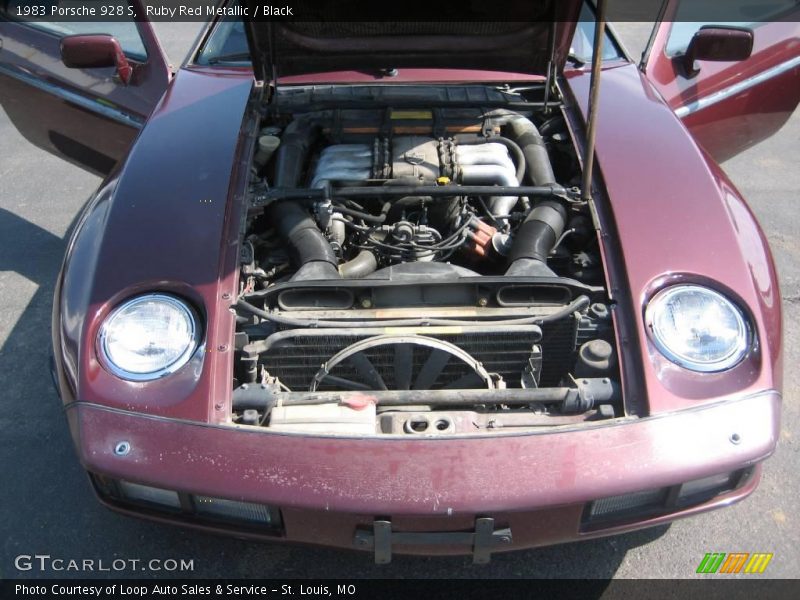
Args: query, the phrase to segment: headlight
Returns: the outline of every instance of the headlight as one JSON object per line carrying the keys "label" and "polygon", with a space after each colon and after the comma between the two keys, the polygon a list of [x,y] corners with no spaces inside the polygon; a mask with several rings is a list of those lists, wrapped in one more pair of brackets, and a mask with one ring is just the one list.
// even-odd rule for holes
{"label": "headlight", "polygon": [[105,320],[100,330],[98,344],[101,361],[108,370],[121,378],[137,381],[157,379],[175,371],[188,362],[198,345],[199,329],[195,313],[187,304],[172,296],[154,293],[136,297],[118,306]]}
{"label": "headlight", "polygon": [[740,309],[721,294],[706,288],[694,285],[678,285],[662,290],[652,299],[647,307],[645,315],[647,326],[651,329],[656,346],[668,359],[685,368],[702,372],[715,372],[731,368],[742,360],[750,346],[749,328]]}

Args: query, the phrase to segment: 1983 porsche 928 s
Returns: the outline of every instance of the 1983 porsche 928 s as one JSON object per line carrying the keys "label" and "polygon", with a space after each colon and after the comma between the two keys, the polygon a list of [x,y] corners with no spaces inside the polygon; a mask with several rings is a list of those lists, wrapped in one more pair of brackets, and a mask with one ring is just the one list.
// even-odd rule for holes
{"label": "1983 porsche 928 s", "polygon": [[[661,21],[640,66],[632,62],[588,2],[536,0],[533,22],[258,22],[218,16],[208,23],[185,65],[172,75],[149,22],[60,24],[19,21],[9,0],[0,27],[0,103],[31,143],[107,177],[77,221],[56,286],[53,318],[54,374],[78,454],[102,503],[120,512],[239,535],[367,550],[386,563],[394,553],[470,554],[481,563],[493,553],[627,531],[728,505],[752,493],[777,439],[781,398],[781,308],[776,273],[764,235],[747,206],[716,163],[776,132],[794,110],[800,94],[800,33],[792,19],[731,24]],[[667,20],[682,3],[667,1]]]}

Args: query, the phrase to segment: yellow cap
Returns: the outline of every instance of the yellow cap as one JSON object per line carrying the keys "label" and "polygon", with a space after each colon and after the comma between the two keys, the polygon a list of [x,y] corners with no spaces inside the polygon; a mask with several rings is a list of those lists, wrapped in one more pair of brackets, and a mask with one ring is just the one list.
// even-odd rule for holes
{"label": "yellow cap", "polygon": [[438,177],[436,181],[437,185],[447,185],[451,182],[450,178],[445,176],[440,176],[442,177]]}

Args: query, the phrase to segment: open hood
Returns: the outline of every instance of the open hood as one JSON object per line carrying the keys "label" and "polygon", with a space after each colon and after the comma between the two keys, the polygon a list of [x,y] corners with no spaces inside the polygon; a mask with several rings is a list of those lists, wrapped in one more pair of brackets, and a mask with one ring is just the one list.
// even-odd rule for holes
{"label": "open hood", "polygon": [[[445,20],[437,13],[437,21],[420,22],[402,21],[340,21],[343,13],[350,14],[345,4],[337,4],[328,16],[318,11],[304,14],[304,21],[273,20],[260,22],[255,20],[248,21],[248,35],[255,72],[259,79],[273,81],[276,77],[302,74],[352,70],[364,71],[407,68],[484,70],[544,75],[563,68],[581,6],[581,0],[524,0],[522,7],[528,20],[504,21],[475,20],[476,14],[465,14],[460,18],[469,20]],[[252,14],[259,2],[255,0],[245,0]],[[493,17],[507,18],[505,6]],[[309,15],[320,20],[311,21]],[[522,14],[518,9],[513,15]]]}

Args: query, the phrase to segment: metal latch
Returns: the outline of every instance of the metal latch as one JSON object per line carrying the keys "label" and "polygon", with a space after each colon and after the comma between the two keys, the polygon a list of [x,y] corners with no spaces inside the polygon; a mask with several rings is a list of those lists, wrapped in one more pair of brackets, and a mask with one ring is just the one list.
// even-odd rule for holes
{"label": "metal latch", "polygon": [[478,564],[487,564],[490,560],[492,551],[496,546],[512,544],[512,536],[510,528],[495,529],[494,518],[476,518],[474,531],[426,532],[392,532],[392,523],[387,520],[374,520],[372,531],[358,528],[355,533],[354,544],[358,549],[373,549],[376,564],[388,564],[392,560],[392,545],[472,545],[473,563]]}

